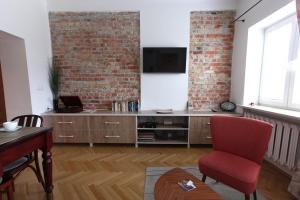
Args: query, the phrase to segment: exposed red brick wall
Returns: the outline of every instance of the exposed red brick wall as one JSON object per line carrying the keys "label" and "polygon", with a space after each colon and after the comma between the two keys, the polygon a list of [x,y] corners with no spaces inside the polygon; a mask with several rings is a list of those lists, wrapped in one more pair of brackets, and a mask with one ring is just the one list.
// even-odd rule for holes
{"label": "exposed red brick wall", "polygon": [[82,100],[85,108],[111,108],[111,102],[114,100],[136,100],[140,98],[140,70],[139,66],[140,52],[140,17],[139,12],[51,12],[49,15],[51,32],[53,56],[60,63],[59,67],[61,74],[61,82],[60,95],[78,95]]}
{"label": "exposed red brick wall", "polygon": [[190,55],[189,78],[189,91],[188,96],[189,102],[191,102],[195,110],[203,110],[215,107],[221,102],[229,99],[230,93],[230,82],[233,44],[234,26],[232,22],[236,13],[232,11],[218,11],[214,12],[210,11],[200,11],[198,12],[192,12],[191,15],[190,42]]}

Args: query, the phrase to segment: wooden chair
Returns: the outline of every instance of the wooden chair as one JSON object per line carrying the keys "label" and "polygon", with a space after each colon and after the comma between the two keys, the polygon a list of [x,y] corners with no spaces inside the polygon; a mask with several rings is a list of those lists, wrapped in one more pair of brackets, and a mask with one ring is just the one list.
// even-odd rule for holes
{"label": "wooden chair", "polygon": [[[17,160],[10,164],[3,167],[3,178],[5,181],[14,180],[24,169],[29,168],[34,172],[37,177],[38,181],[44,186],[44,182],[41,173],[38,156],[38,152],[37,150],[32,153]],[[18,121],[18,126],[27,127],[42,127],[43,125],[43,119],[41,116],[35,115],[24,115],[13,118],[11,121]],[[35,163],[35,167],[31,165],[34,161]],[[13,191],[14,189],[14,183],[13,185]]]}
{"label": "wooden chair", "polygon": [[20,115],[22,116],[18,116],[12,119],[11,121],[18,121],[18,126],[27,127],[42,127],[43,125],[43,118],[41,116],[37,115]]}

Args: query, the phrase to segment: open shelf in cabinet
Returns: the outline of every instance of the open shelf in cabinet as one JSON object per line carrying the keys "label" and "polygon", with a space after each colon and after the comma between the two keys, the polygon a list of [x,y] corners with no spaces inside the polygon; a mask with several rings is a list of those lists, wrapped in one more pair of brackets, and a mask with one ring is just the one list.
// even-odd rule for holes
{"label": "open shelf in cabinet", "polygon": [[165,127],[159,127],[157,128],[137,128],[137,130],[188,130],[188,128],[183,128],[169,127],[171,128]]}
{"label": "open shelf in cabinet", "polygon": [[173,140],[166,140],[168,141],[164,140],[158,140],[154,141],[150,142],[152,141],[139,141],[136,143],[141,144],[183,144],[187,145],[188,143],[187,141]]}
{"label": "open shelf in cabinet", "polygon": [[184,144],[189,146],[188,126],[189,118],[185,116],[139,116],[137,123],[137,144]]}

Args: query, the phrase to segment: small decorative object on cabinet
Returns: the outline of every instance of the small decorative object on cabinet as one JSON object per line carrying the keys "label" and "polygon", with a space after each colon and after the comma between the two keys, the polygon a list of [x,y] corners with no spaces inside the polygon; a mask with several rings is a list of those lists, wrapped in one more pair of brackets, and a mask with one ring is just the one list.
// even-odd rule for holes
{"label": "small decorative object on cabinet", "polygon": [[222,102],[220,105],[221,110],[227,112],[233,112],[236,108],[236,104],[232,102],[228,101],[224,101],[226,102]]}
{"label": "small decorative object on cabinet", "polygon": [[192,103],[188,101],[187,104],[187,109],[188,111],[192,111],[193,109]]}

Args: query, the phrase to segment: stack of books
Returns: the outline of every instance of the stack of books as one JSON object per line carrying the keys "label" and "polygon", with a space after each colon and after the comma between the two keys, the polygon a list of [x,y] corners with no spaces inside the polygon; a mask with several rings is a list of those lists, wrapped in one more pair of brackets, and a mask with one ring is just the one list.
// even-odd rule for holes
{"label": "stack of books", "polygon": [[146,132],[148,133],[140,133],[138,137],[138,140],[142,142],[150,142],[155,141],[155,134],[151,132]]}

